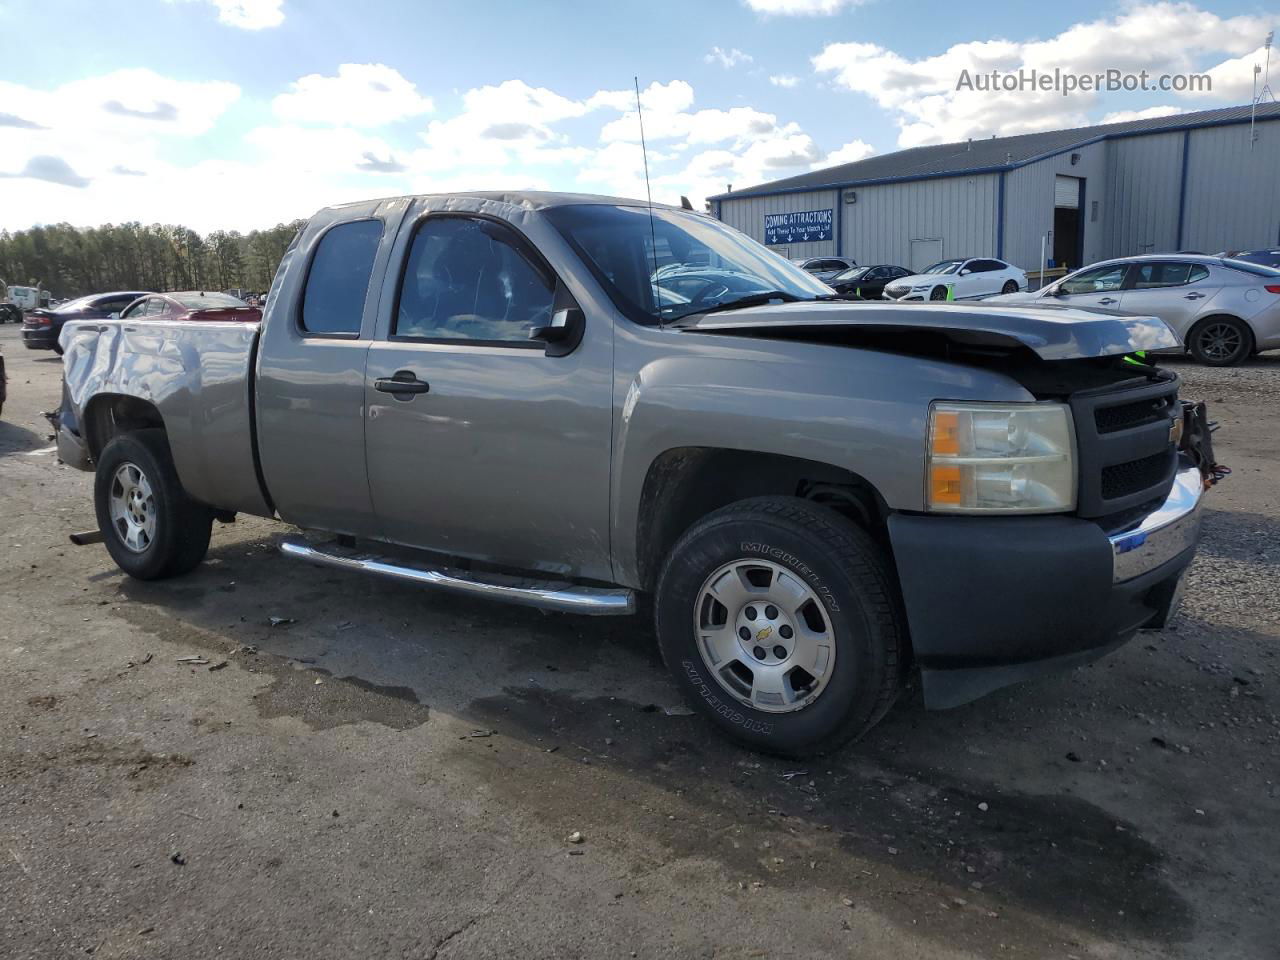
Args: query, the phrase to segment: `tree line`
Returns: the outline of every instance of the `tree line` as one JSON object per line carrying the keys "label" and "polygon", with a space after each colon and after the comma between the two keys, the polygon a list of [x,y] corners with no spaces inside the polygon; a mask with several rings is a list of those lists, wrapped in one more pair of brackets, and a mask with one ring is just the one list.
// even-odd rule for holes
{"label": "tree line", "polygon": [[305,222],[301,220],[243,234],[237,231],[215,231],[204,236],[185,226],[132,223],[83,228],[61,223],[12,232],[0,230],[0,276],[7,285],[41,286],[58,299],[116,290],[222,290],[238,288],[256,292],[265,292],[290,241]]}

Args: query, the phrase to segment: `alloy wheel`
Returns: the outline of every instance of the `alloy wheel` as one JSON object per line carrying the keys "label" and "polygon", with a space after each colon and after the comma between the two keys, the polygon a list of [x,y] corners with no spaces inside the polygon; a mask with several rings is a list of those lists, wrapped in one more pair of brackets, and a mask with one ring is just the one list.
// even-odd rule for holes
{"label": "alloy wheel", "polygon": [[118,467],[112,480],[109,496],[109,504],[111,521],[121,543],[132,552],[142,553],[154,542],[156,529],[156,502],[150,481],[140,468],[127,460]]}

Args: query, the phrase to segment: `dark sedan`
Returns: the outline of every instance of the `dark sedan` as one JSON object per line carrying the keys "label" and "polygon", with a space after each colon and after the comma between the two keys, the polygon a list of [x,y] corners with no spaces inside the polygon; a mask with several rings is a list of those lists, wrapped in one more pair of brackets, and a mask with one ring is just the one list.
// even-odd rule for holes
{"label": "dark sedan", "polygon": [[120,291],[87,296],[73,300],[53,309],[40,309],[29,312],[23,322],[22,337],[26,348],[51,350],[61,353],[58,341],[63,325],[70,320],[84,320],[107,319],[118,315],[132,302],[148,293],[137,291]]}
{"label": "dark sedan", "polygon": [[911,275],[911,271],[896,265],[886,264],[872,265],[856,266],[838,274],[825,282],[845,299],[883,299],[883,292],[887,283]]}
{"label": "dark sedan", "polygon": [[1280,269],[1280,249],[1263,249],[1248,251],[1224,251],[1216,255],[1226,259],[1232,259]]}

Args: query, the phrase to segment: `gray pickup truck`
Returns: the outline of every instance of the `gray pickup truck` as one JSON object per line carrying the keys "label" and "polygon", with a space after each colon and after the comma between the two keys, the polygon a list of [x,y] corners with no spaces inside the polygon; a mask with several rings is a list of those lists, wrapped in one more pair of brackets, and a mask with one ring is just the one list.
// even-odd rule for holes
{"label": "gray pickup truck", "polygon": [[312,531],[281,542],[286,556],[465,594],[577,614],[628,615],[650,596],[660,650],[685,697],[730,736],[762,750],[793,755],[825,751],[870,729],[917,668],[928,707],[952,707],[1034,674],[1086,662],[1169,617],[1198,540],[1201,500],[1213,472],[1203,407],[1179,401],[1177,376],[1125,355],[1178,345],[1159,320],[988,305],[848,303],[796,266],[710,217],[687,210],[598,197],[537,193],[473,193],[371,201],[322,209],[299,234],[279,266],[261,323],[120,321],[68,323],[58,447],[63,461],[95,473],[96,512],[110,555],[125,573],[146,579],[183,575],[205,557],[213,521],[251,513]]}

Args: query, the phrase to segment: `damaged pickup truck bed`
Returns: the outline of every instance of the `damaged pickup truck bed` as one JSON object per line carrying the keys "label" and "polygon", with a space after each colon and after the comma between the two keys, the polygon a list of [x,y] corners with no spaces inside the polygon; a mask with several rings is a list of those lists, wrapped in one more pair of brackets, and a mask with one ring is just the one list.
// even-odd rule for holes
{"label": "damaged pickup truck bed", "polygon": [[324,209],[302,230],[279,267],[261,324],[103,321],[69,324],[63,334],[66,388],[57,441],[63,461],[95,472],[96,511],[108,550],[122,570],[141,579],[182,575],[203,559],[213,521],[248,512],[328,535],[284,540],[286,555],[472,595],[584,614],[629,614],[649,595],[663,657],[688,700],[732,737],[764,750],[793,755],[827,750],[865,732],[890,706],[910,668],[920,669],[928,706],[950,707],[1040,672],[1087,661],[1169,616],[1196,546],[1202,493],[1211,463],[1202,409],[1179,401],[1177,376],[1123,357],[1178,344],[1160,320],[1007,307],[833,302],[826,286],[717,220],[689,211],[596,197],[528,192],[399,198]]}

